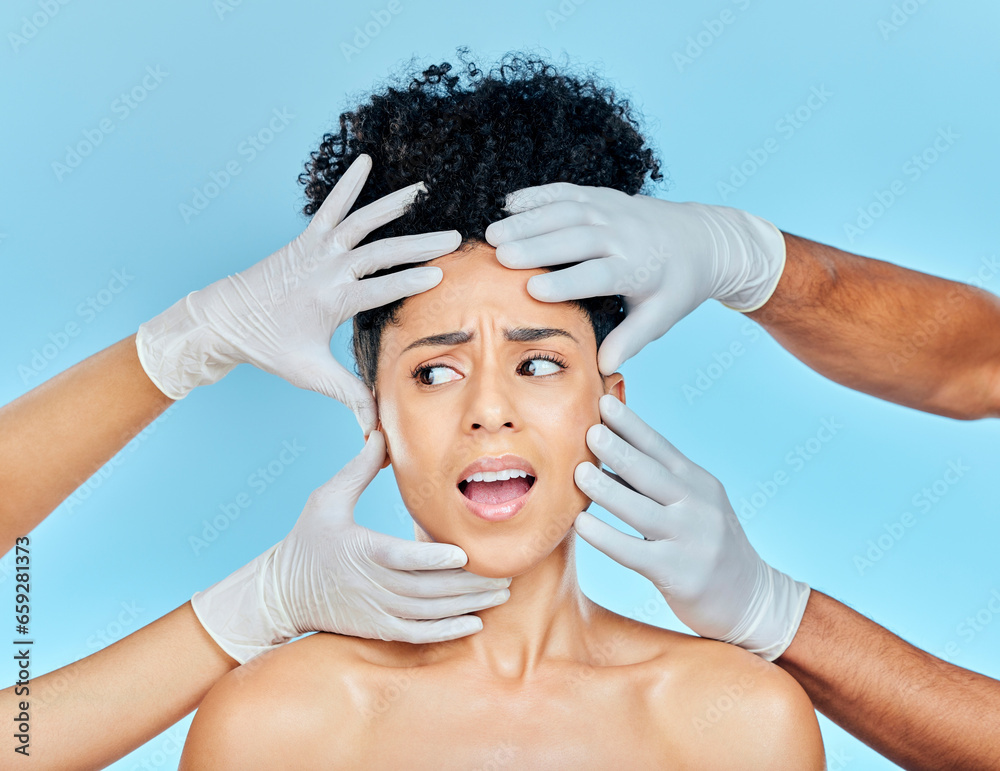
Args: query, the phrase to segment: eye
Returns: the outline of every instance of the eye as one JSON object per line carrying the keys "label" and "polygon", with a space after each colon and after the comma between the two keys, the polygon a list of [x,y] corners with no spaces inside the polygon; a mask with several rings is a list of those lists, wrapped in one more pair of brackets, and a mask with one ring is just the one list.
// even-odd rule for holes
{"label": "eye", "polygon": [[[411,377],[420,384],[425,386],[438,385],[444,382],[450,382],[447,380],[443,380],[434,376],[434,372],[449,370],[454,373],[454,369],[445,365],[429,365],[427,366],[419,367],[411,373]],[[427,378],[427,375],[431,376],[430,383]]]}
{"label": "eye", "polygon": [[[525,370],[526,364],[532,376],[537,377],[543,377],[555,374],[567,368],[567,365],[554,357],[547,355],[537,355],[523,361],[518,368],[519,372]],[[536,362],[543,362],[540,366]]]}
{"label": "eye", "polygon": [[[537,354],[522,360],[516,369],[517,373],[534,379],[554,376],[563,370],[568,369],[569,365],[554,356],[546,354]],[[440,364],[427,364],[416,368],[410,373],[410,377],[420,385],[426,387],[439,385],[456,380],[460,377],[456,370],[448,365]],[[449,371],[456,376],[448,378],[445,374],[437,375],[438,372],[444,373]]]}

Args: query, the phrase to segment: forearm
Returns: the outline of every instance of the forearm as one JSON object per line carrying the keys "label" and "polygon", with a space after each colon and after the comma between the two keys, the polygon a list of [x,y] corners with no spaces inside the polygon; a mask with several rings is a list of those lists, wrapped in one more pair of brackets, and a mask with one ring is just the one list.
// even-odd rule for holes
{"label": "forearm", "polygon": [[134,436],[173,403],[148,378],[139,362],[134,334],[66,370],[0,409],[0,553],[7,553],[16,537],[30,531],[74,490],[109,460]]}
{"label": "forearm", "polygon": [[773,296],[763,307],[748,314],[790,352],[819,373],[851,388],[917,409],[962,419],[1000,416],[1000,298],[981,289],[845,252],[786,233],[786,266]]}
{"label": "forearm", "polygon": [[811,594],[803,620],[790,646],[775,663],[793,675],[807,692],[818,710],[880,753],[906,769],[979,769],[1000,767],[1000,682],[948,663],[917,648],[839,602],[814,590]]}
{"label": "forearm", "polygon": [[187,602],[174,611],[108,647],[70,665],[30,681],[30,693],[15,693],[15,685],[1,692],[2,713],[8,720],[22,712],[20,702],[27,702],[30,719],[30,754],[33,768],[61,770],[102,768],[147,742],[195,708],[214,683],[238,664],[223,652],[205,631]]}

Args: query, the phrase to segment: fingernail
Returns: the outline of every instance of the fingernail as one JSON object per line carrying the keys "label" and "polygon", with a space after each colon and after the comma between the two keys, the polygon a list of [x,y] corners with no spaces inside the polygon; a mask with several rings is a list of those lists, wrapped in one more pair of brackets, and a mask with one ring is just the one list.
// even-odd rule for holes
{"label": "fingernail", "polygon": [[600,405],[608,417],[615,417],[621,414],[622,408],[621,402],[611,394],[605,394],[600,399]]}
{"label": "fingernail", "polygon": [[551,294],[552,285],[550,280],[538,276],[534,276],[527,282],[529,293],[537,299],[542,300],[547,299]]}
{"label": "fingernail", "polygon": [[434,284],[438,283],[443,276],[443,271],[439,268],[432,265],[427,267],[421,267],[410,269],[409,274],[409,280],[412,285],[425,286],[429,283]]}
{"label": "fingernail", "polygon": [[501,604],[509,599],[510,593],[508,589],[503,589],[495,592],[491,600],[495,604]]}

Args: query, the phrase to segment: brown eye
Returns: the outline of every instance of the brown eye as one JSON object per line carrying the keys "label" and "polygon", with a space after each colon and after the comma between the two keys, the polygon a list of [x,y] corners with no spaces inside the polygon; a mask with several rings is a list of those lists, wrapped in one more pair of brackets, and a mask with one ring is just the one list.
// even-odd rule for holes
{"label": "brown eye", "polygon": [[534,377],[543,377],[549,375],[555,374],[565,368],[565,367],[553,359],[546,357],[533,357],[522,362],[519,366],[518,370],[521,374],[525,374]]}

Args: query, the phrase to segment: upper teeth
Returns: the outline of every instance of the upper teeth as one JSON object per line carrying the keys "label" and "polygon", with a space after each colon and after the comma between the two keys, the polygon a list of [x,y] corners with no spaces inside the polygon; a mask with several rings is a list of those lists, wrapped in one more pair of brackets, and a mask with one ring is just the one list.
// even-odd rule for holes
{"label": "upper teeth", "polygon": [[500,480],[506,480],[516,477],[520,477],[524,478],[530,475],[526,471],[519,469],[508,469],[497,472],[477,472],[463,481],[468,482],[492,482]]}

